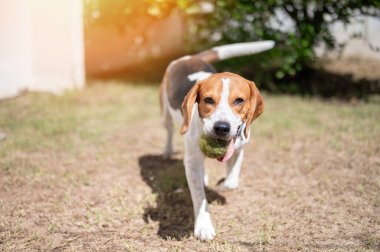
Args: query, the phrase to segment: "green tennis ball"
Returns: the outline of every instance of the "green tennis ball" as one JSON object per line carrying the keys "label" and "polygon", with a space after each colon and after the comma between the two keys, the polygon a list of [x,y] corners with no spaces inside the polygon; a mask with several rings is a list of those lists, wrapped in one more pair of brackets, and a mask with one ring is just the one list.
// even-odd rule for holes
{"label": "green tennis ball", "polygon": [[203,134],[200,139],[199,144],[200,149],[204,155],[210,158],[219,158],[224,156],[227,151],[228,147],[228,141],[222,140],[223,139],[210,138]]}

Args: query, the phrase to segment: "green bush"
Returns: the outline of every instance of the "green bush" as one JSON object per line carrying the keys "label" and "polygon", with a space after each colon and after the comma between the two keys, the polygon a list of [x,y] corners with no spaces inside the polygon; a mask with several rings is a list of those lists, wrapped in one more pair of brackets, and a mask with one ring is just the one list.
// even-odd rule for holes
{"label": "green bush", "polygon": [[[276,41],[276,47],[270,51],[262,54],[228,61],[220,63],[219,67],[254,76],[255,80],[269,89],[277,91],[298,92],[303,88],[297,84],[291,81],[308,71],[313,64],[316,58],[313,48],[320,44],[324,44],[329,50],[342,46],[337,44],[328,26],[338,20],[345,24],[349,23],[353,17],[359,14],[375,15],[379,16],[380,1],[376,0],[370,1],[352,0],[336,1],[310,0],[270,0],[266,1],[246,0],[213,0],[214,11],[204,14],[190,16],[190,22],[191,30],[195,32],[190,35],[189,43],[196,51],[216,45],[249,41],[265,40],[269,39]],[[291,29],[283,29],[284,17],[293,24]],[[194,1],[192,4],[197,5]]]}

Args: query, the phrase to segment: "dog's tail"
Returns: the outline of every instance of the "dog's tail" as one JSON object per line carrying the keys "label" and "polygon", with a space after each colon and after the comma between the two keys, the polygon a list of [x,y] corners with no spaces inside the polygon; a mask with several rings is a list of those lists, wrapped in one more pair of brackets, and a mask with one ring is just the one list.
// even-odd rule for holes
{"label": "dog's tail", "polygon": [[193,56],[206,62],[211,63],[218,61],[236,57],[250,55],[259,53],[273,48],[275,43],[271,39],[266,41],[252,42],[240,43],[225,45],[212,48],[212,49],[201,52]]}

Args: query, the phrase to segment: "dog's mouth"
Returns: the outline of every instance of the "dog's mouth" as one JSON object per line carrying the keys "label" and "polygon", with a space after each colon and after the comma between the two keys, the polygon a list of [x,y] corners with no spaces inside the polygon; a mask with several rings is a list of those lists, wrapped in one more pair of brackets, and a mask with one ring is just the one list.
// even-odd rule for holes
{"label": "dog's mouth", "polygon": [[224,156],[217,158],[218,161],[223,162],[227,162],[233,155],[235,149],[234,146],[235,140],[233,139],[232,138],[229,142],[226,153],[225,152]]}

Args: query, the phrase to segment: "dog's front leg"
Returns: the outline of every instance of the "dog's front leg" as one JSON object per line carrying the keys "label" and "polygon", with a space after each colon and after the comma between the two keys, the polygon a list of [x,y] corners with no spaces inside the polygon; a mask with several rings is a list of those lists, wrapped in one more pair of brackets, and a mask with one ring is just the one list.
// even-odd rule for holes
{"label": "dog's front leg", "polygon": [[210,214],[208,210],[208,205],[205,193],[204,186],[204,158],[203,154],[199,151],[198,141],[194,141],[194,137],[192,137],[188,134],[185,139],[185,154],[184,161],[186,176],[192,199],[194,209],[195,217],[194,236],[202,240],[212,240],[215,236],[215,230],[212,224]]}
{"label": "dog's front leg", "polygon": [[229,189],[233,189],[238,188],[239,182],[240,172],[241,166],[243,161],[244,151],[243,149],[238,149],[240,150],[235,151],[234,155],[231,158],[227,163],[227,176],[223,184],[224,187]]}

